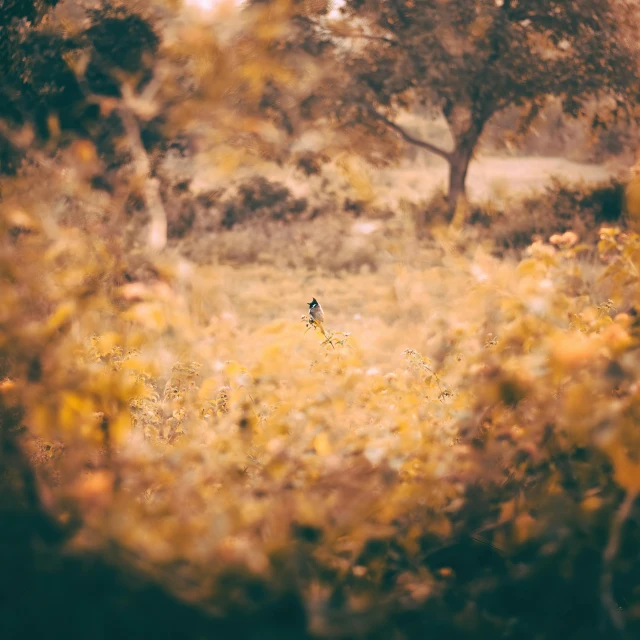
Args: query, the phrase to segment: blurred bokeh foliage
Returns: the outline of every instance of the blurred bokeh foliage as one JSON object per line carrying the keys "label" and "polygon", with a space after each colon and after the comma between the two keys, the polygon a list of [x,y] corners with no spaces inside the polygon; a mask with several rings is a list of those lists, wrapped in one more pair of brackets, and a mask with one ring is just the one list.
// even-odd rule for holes
{"label": "blurred bokeh foliage", "polygon": [[[4,2],[0,17],[8,73],[1,79],[3,138],[25,165],[0,183],[0,635],[5,639],[63,632],[67,637],[432,638],[635,638],[640,634],[639,438],[640,236],[621,226],[601,226],[614,184],[586,194],[561,185],[535,205],[542,210],[558,206],[553,232],[530,243],[518,254],[497,256],[495,242],[468,229],[433,227],[422,243],[410,207],[360,220],[343,212],[372,206],[370,181],[347,156],[337,161],[360,199],[342,195],[342,210],[314,216],[286,186],[258,178],[244,182],[241,170],[249,157],[282,161],[299,123],[272,95],[303,77],[290,96],[292,106],[316,79],[301,53],[273,46],[292,8],[286,3],[254,3],[243,12],[224,6],[211,22],[196,19],[179,3],[103,5],[77,14],[69,6]],[[198,166],[237,175],[236,196],[201,187],[193,200],[221,203],[229,235],[212,228],[211,260],[186,260],[180,247],[158,247],[141,238],[138,211],[189,200],[178,158],[196,140]],[[317,295],[326,310],[327,336],[301,320],[309,295]],[[587,209],[598,237],[584,244],[566,210]],[[164,219],[175,238],[181,217]]]}
{"label": "blurred bokeh foliage", "polygon": [[[469,633],[553,637],[570,632],[583,637],[604,637],[625,623],[630,634],[638,631],[638,531],[633,509],[640,484],[637,433],[638,378],[637,318],[640,236],[603,227],[596,263],[580,261],[583,248],[571,233],[533,244],[519,264],[509,267],[481,252],[463,254],[443,235],[443,271],[460,294],[444,303],[432,333],[430,358],[413,349],[376,365],[356,332],[341,344],[318,348],[294,321],[274,321],[249,334],[193,312],[202,274],[156,264],[157,276],[145,283],[123,280],[128,258],[105,241],[77,230],[42,224],[27,212],[3,207],[2,252],[2,386],[3,492],[9,518],[39,517],[29,532],[72,557],[101,558],[111,566],[125,565],[193,605],[193,625],[203,625],[197,607],[217,620],[252,610],[257,625],[278,602],[295,601],[274,625],[298,625],[291,638],[309,633],[322,637],[400,633],[410,637],[429,631],[438,637]],[[413,279],[427,276],[414,266],[408,274],[397,272],[395,288],[410,287]],[[474,318],[464,318],[461,300],[478,310]],[[7,599],[29,597],[5,585]],[[236,351],[246,354],[244,363],[226,356]],[[420,304],[410,296],[403,305]]]}

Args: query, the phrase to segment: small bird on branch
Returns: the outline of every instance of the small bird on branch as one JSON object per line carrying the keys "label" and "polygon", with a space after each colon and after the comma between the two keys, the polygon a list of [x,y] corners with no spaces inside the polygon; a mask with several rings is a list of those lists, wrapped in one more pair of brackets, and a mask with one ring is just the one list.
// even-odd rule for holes
{"label": "small bird on branch", "polygon": [[318,301],[313,297],[312,302],[308,303],[309,309],[309,315],[312,321],[320,330],[325,337],[326,333],[323,325],[324,321],[324,313],[322,308]]}

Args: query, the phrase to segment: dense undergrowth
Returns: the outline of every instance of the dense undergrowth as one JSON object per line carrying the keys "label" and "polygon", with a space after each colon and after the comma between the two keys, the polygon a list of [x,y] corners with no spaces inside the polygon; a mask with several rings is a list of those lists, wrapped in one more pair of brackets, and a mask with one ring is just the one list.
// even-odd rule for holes
{"label": "dense undergrowth", "polygon": [[[499,259],[465,232],[432,229],[430,243],[403,244],[408,234],[396,219],[396,236],[361,228],[353,235],[378,244],[374,267],[325,271],[327,256],[310,262],[267,262],[240,269],[123,252],[115,239],[41,221],[34,212],[5,205],[2,215],[0,346],[3,378],[1,396],[3,561],[12,568],[2,579],[4,637],[20,637],[77,615],[67,635],[191,637],[377,637],[632,638],[640,632],[637,424],[640,397],[637,314],[640,236],[612,227],[601,227],[596,253],[571,233],[532,243],[521,257]],[[330,340],[306,328],[300,317],[314,294],[323,303]],[[308,231],[312,243],[323,243],[321,226]],[[126,277],[144,266],[146,278]]]}
{"label": "dense undergrowth", "polygon": [[[167,185],[163,193],[169,220],[169,242],[174,252],[196,263],[241,265],[252,263],[285,267],[357,272],[363,269],[374,271],[403,253],[416,257],[428,246],[435,245],[433,230],[450,224],[451,216],[445,194],[439,190],[421,201],[402,201],[395,211],[375,199],[370,202],[358,198],[355,190],[340,182],[329,171],[327,175],[302,180],[296,173],[299,184],[305,185],[305,195],[297,195],[285,183],[253,174],[220,188],[194,192],[193,181],[186,180]],[[624,184],[618,179],[593,184],[572,182],[561,178],[555,178],[540,191],[517,194],[502,193],[498,186],[491,197],[470,203],[464,242],[490,245],[494,255],[517,254],[533,242],[572,230],[587,244],[595,246],[601,224],[624,224]],[[128,237],[139,242],[146,217],[131,212]],[[328,183],[334,183],[334,189],[327,189]]]}
{"label": "dense undergrowth", "polygon": [[[564,3],[564,9],[522,21],[523,2],[345,2],[346,22],[335,21],[326,2],[215,3],[169,2],[0,1],[0,472],[0,638],[375,638],[632,639],[640,636],[639,284],[638,180],[634,171],[623,212],[621,184],[553,182],[543,193],[522,194],[536,160],[490,181],[497,168],[461,179],[476,152],[545,154],[612,164],[608,168],[572,166],[572,175],[606,176],[617,161],[628,164],[638,138],[634,14],[628,2]],[[449,161],[452,195],[479,182],[491,197],[465,208],[465,200],[432,194]],[[325,309],[323,331],[309,323],[307,302],[315,296]],[[518,105],[490,118],[497,105]]]}

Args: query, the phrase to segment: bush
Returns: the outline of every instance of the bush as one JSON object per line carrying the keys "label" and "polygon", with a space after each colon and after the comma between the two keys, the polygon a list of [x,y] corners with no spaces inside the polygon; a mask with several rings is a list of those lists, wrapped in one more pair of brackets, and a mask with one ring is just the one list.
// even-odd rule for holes
{"label": "bush", "polygon": [[551,184],[541,193],[518,199],[508,199],[505,203],[497,204],[491,202],[472,204],[469,222],[482,230],[482,235],[493,239],[498,249],[522,249],[538,238],[548,238],[552,235],[570,230],[575,231],[583,242],[594,245],[598,237],[598,229],[603,223],[622,222],[624,197],[624,185],[617,180],[595,185],[573,184],[554,178]]}
{"label": "bush", "polygon": [[256,176],[250,180],[237,186],[237,196],[229,196],[221,202],[222,217],[221,224],[224,229],[231,229],[237,224],[264,218],[285,222],[298,217],[307,210],[307,200],[303,198],[293,198],[288,188],[277,182],[272,182],[261,176]]}
{"label": "bush", "polygon": [[[33,233],[12,237],[16,216],[3,212],[0,292],[3,298],[0,362],[8,375],[0,387],[0,426],[3,485],[0,502],[3,538],[0,553],[13,574],[2,573],[3,619],[18,638],[44,620],[57,628],[66,618],[61,609],[83,605],[77,617],[97,630],[114,618],[127,637],[178,632],[186,638],[242,633],[243,637],[482,637],[561,638],[571,633],[587,640],[636,636],[640,629],[638,582],[640,552],[635,517],[640,489],[637,422],[639,357],[637,323],[632,315],[616,311],[639,302],[640,237],[607,227],[600,230],[597,286],[572,293],[576,278],[587,281],[577,248],[535,243],[517,264],[502,263],[474,249],[470,254],[447,251],[427,265],[391,265],[381,278],[334,279],[323,300],[331,342],[318,345],[282,307],[301,303],[299,275],[275,269],[265,287],[268,271],[168,270],[164,264],[164,281],[118,285],[112,276],[125,265],[100,239],[76,231],[50,235],[23,216],[19,223]],[[188,311],[202,283],[244,302],[240,325],[217,313],[199,328]],[[22,447],[35,435],[41,455],[26,459]],[[336,341],[337,317],[358,328]],[[155,605],[162,610],[150,624],[140,617]],[[78,602],[69,603],[60,594],[67,581]],[[420,347],[394,353],[406,341]]]}

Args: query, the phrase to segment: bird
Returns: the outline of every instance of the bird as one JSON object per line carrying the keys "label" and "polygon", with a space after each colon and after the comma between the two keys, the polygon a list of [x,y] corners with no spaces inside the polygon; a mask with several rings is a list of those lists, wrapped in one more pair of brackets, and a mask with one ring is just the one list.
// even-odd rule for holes
{"label": "bird", "polygon": [[314,297],[310,303],[307,303],[309,307],[309,314],[312,322],[317,325],[323,334],[326,335],[323,325],[324,321],[324,312],[319,302]]}

